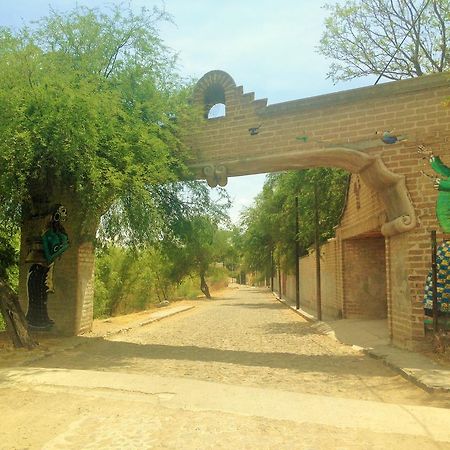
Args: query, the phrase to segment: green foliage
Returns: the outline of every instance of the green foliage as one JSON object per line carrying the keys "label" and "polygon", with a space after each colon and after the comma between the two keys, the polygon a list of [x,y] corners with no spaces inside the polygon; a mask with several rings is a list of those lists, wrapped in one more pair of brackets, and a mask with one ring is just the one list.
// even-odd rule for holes
{"label": "green foliage", "polygon": [[[295,243],[297,238],[300,248],[300,254],[306,254],[307,250],[313,243],[315,239],[315,203],[314,186],[317,184],[319,220],[319,242],[324,242],[334,234],[334,228],[338,223],[344,203],[348,176],[343,170],[321,168],[274,174],[268,176],[262,192],[257,196],[254,206],[250,208],[244,213],[242,218],[243,232],[236,240],[242,250],[243,269],[247,271],[258,271],[269,278],[272,268],[272,259],[285,270],[290,271],[295,267]],[[296,237],[296,216],[295,201],[298,197],[298,210],[299,232]]]}
{"label": "green foliage", "polygon": [[432,72],[442,72],[448,70],[450,58],[448,36],[450,20],[450,2],[446,0],[434,0],[422,2],[415,2],[411,0],[348,0],[326,6],[329,15],[325,22],[326,30],[322,36],[318,49],[320,53],[333,60],[328,75],[333,81],[346,80],[369,75],[379,75],[385,70],[383,76],[394,80],[419,76]]}
{"label": "green foliage", "polygon": [[262,191],[256,198],[254,206],[247,209],[242,216],[242,224],[244,232],[241,236],[234,236],[234,243],[241,249],[241,255],[244,271],[260,271],[264,273],[270,274],[272,265],[272,256],[278,237],[278,225],[276,216],[278,209],[274,199],[274,190],[273,183],[267,180],[263,187]]}
{"label": "green foliage", "polygon": [[125,248],[112,246],[97,252],[96,259],[94,307],[94,318],[102,317],[142,310],[150,306],[168,298],[173,288],[166,274],[166,261],[160,253],[152,249],[137,251]]}
{"label": "green foliage", "polygon": [[110,209],[111,204],[124,215],[128,215],[128,224],[134,228],[148,225],[138,217],[143,208],[157,214],[151,186],[177,180],[185,171],[184,164],[187,154],[181,140],[180,122],[189,123],[189,117],[195,116],[187,101],[189,90],[175,72],[175,57],[163,44],[158,35],[157,24],[167,18],[162,12],[143,9],[137,14],[122,6],[116,6],[107,14],[93,9],[78,7],[66,14],[51,13],[31,28],[24,28],[16,33],[6,29],[0,29],[0,102],[3,106],[0,110],[0,220],[5,227],[16,228],[24,213],[62,191],[69,192],[78,199],[86,218],[97,217]]}
{"label": "green foliage", "polygon": [[195,274],[199,276],[201,281],[207,276],[210,268],[213,263],[224,262],[227,257],[231,244],[225,236],[226,232],[219,229],[219,223],[221,216],[210,215],[199,215],[191,217],[189,221],[184,222],[184,227],[177,241],[162,241],[161,246],[162,250],[172,264],[170,271],[170,277],[173,282],[181,282],[185,276]]}
{"label": "green foliage", "polygon": [[[149,185],[140,193],[117,201],[102,218],[98,235],[99,241],[118,243],[122,245],[142,248],[149,245],[155,246],[163,240],[169,245],[176,247],[187,235],[192,227],[191,221],[200,216],[207,215],[216,223],[227,219],[226,212],[229,206],[229,199],[227,193],[221,188],[216,188],[217,200],[212,200],[211,191],[205,182],[195,181],[187,181],[160,185]],[[141,193],[146,198],[140,198]]]}
{"label": "green foliage", "polygon": [[176,287],[174,293],[174,298],[179,299],[195,299],[202,295],[201,291],[199,287],[198,276],[186,276]]}
{"label": "green foliage", "polygon": [[[189,275],[185,277],[179,285],[175,288],[173,296],[174,298],[187,299],[195,299],[203,295],[200,289],[198,276]],[[213,265],[209,268],[207,280],[209,285],[212,289],[220,289],[227,286],[230,275],[228,270],[223,267]]]}
{"label": "green foliage", "polygon": [[12,236],[4,231],[0,229],[0,277],[7,281],[10,287],[16,292],[18,288],[19,274],[18,259],[19,261],[19,247],[20,243],[18,233]]}
{"label": "green foliage", "polygon": [[[98,250],[96,257],[94,307],[94,317],[98,318],[144,310],[164,300],[180,298],[197,298],[201,293],[195,265],[191,265],[192,273],[188,271],[180,278],[174,279],[174,267],[178,266],[180,261],[186,261],[182,254],[172,260],[157,247],[137,250],[121,247],[111,246],[102,250]],[[208,271],[208,279],[214,289],[225,286],[228,276],[228,271],[222,267],[216,267],[212,265]]]}
{"label": "green foliage", "polygon": [[[16,234],[11,237],[11,235],[0,229],[0,278],[3,278],[16,293],[18,288],[19,274],[18,260],[19,250],[19,236]],[[0,330],[5,330],[5,323],[1,314],[0,316]]]}

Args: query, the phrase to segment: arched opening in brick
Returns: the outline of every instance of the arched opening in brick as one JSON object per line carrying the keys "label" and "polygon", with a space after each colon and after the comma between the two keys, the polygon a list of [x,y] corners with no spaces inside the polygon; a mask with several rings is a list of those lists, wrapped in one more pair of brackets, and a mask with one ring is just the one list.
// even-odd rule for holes
{"label": "arched opening in brick", "polygon": [[[204,101],[205,111],[204,116],[208,119],[213,117],[210,117],[210,114],[223,109],[223,117],[225,114],[226,104],[225,91],[223,85],[218,83],[215,83],[208,85],[204,92],[203,103]],[[222,117],[216,115],[214,117]],[[216,106],[218,105],[224,105],[222,106]]]}
{"label": "arched opening in brick", "polygon": [[[384,205],[379,201],[378,194],[364,183],[357,174],[353,174],[350,179],[344,208],[339,223],[335,228],[335,236],[322,244],[320,249],[321,301],[322,316],[325,320],[348,319],[367,320],[367,326],[375,332],[388,338],[389,327],[386,320],[388,311],[386,241],[381,231],[385,216]],[[316,278],[316,255],[315,250],[312,246],[308,254],[299,258],[300,298],[301,309],[315,316],[317,303]],[[294,307],[296,299],[296,285],[295,272],[282,275],[280,284],[277,278],[274,284],[277,293],[280,287],[284,299]]]}
{"label": "arched opening in brick", "polygon": [[226,105],[223,103],[215,103],[210,109],[207,115],[207,118],[210,119],[218,118],[227,116],[226,115]]}
{"label": "arched opening in brick", "polygon": [[51,328],[54,323],[48,316],[47,301],[47,294],[48,290],[46,284],[46,280],[50,269],[40,264],[32,264],[29,270],[27,282],[28,304],[28,310],[26,316],[27,322],[32,329],[46,330]]}

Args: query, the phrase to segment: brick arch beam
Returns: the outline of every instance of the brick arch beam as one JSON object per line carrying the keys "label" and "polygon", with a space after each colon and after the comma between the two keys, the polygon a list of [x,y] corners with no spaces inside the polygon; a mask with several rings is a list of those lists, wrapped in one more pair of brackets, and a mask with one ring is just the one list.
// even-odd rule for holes
{"label": "brick arch beam", "polygon": [[385,206],[387,221],[382,227],[381,231],[384,236],[389,236],[411,230],[416,226],[416,215],[405,185],[405,177],[388,170],[379,156],[372,156],[360,151],[343,147],[334,147],[324,149],[268,155],[257,157],[241,158],[233,160],[227,160],[216,166],[212,164],[190,166],[197,174],[198,178],[205,178],[210,186],[214,186],[218,184],[222,186],[226,185],[228,175],[236,176],[251,173],[277,172],[287,170],[297,170],[318,167],[334,167],[343,169],[353,173],[358,173],[366,184],[379,194]]}

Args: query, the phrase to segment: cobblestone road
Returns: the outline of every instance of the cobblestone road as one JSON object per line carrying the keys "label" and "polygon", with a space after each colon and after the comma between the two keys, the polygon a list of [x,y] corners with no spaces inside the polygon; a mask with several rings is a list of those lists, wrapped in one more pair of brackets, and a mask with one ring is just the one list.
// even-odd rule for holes
{"label": "cobblestone road", "polygon": [[385,366],[379,361],[366,356],[361,352],[318,332],[305,320],[278,302],[265,290],[243,287],[227,291],[224,297],[209,302],[200,300],[199,308],[148,326],[137,328],[111,338],[91,343],[88,350],[83,347],[76,351],[48,358],[43,362],[44,366],[80,369],[125,371],[129,373],[148,373],[165,376],[184,377],[233,384],[273,388],[305,393],[343,396],[358,399],[417,404],[439,402]]}
{"label": "cobblestone road", "polygon": [[[18,446],[0,448],[187,448],[300,448],[304,449],[353,448],[450,448],[450,439],[431,430],[419,417],[436,417],[437,427],[448,426],[441,416],[450,418],[448,397],[427,394],[375,360],[318,332],[314,327],[292,311],[276,301],[269,292],[255,288],[227,289],[222,297],[211,301],[199,300],[195,309],[150,325],[136,328],[108,338],[80,338],[82,344],[73,349],[47,356],[12,374],[0,375],[0,403],[9,406],[11,397],[20,403],[11,407],[10,432],[5,442],[12,443],[13,430],[28,430],[30,441],[16,441]],[[39,430],[39,421],[26,425],[29,408],[37,415],[41,409],[52,426]],[[373,417],[370,423],[357,423],[369,410]],[[23,410],[16,405],[29,405]]]}

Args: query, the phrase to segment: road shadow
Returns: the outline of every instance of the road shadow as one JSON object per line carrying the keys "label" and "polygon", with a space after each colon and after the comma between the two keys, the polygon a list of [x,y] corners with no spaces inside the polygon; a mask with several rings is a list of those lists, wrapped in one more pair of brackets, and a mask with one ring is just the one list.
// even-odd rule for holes
{"label": "road shadow", "polygon": [[394,373],[364,356],[356,354],[342,355],[333,355],[325,354],[321,355],[299,354],[284,352],[256,352],[237,350],[229,350],[190,345],[186,346],[153,344],[142,344],[120,341],[112,341],[102,338],[93,338],[79,337],[79,344],[76,348],[49,356],[23,364],[25,366],[36,366],[50,368],[59,368],[89,370],[109,370],[125,367],[129,368],[138,360],[145,360],[149,362],[161,360],[221,363],[253,367],[262,367],[274,369],[285,369],[295,373],[322,372],[335,375],[354,374],[369,376],[392,377]]}

